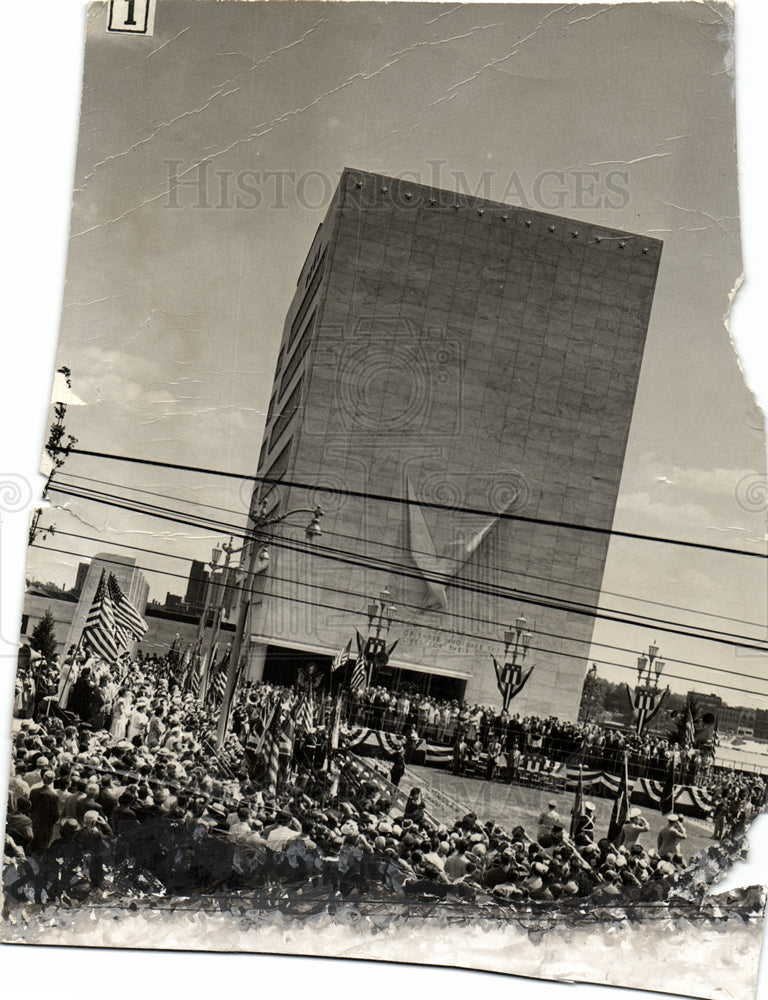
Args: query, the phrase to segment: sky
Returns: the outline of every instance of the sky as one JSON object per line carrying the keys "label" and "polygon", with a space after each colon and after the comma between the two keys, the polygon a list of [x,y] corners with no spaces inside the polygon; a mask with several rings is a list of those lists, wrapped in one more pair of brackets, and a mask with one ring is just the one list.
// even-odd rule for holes
{"label": "sky", "polygon": [[[57,364],[72,368],[74,393],[87,405],[69,407],[66,426],[84,448],[248,473],[255,469],[283,319],[302,263],[344,165],[398,175],[662,238],[664,247],[615,522],[617,529],[763,552],[766,521],[757,477],[765,467],[764,421],[743,381],[723,319],[741,272],[734,125],[731,13],[726,5],[633,4],[620,7],[315,4],[216,4],[163,1],[152,39],[107,36],[100,4],[90,8],[67,272]],[[766,601],[763,561],[617,539],[610,545],[602,606],[763,639]],[[655,640],[663,652],[673,688],[704,687],[732,703],[768,704],[765,657],[663,631],[597,622],[591,654],[604,677],[632,682],[635,655]],[[73,501],[70,513],[49,515],[59,529],[99,536],[99,544],[58,537],[30,563],[30,575],[72,584],[78,556],[50,552],[55,546],[89,554],[123,542],[202,559],[222,536],[113,511]],[[226,508],[226,519],[243,524],[249,485],[71,457],[65,472]],[[153,597],[184,592],[184,580],[148,572]],[[142,558],[147,566],[183,573],[184,566],[157,556]]]}

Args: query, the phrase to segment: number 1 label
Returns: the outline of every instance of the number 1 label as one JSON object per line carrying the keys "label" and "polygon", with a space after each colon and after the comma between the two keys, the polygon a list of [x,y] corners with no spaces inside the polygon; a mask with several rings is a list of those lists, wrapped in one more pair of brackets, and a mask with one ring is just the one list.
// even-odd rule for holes
{"label": "number 1 label", "polygon": [[110,0],[107,31],[114,33],[133,33],[152,36],[154,27],[155,0]]}

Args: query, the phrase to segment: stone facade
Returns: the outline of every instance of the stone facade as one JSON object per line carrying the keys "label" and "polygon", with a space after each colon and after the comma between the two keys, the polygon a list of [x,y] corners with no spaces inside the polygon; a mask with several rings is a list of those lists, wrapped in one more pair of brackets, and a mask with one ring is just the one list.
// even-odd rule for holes
{"label": "stone facade", "polygon": [[[301,535],[280,528],[253,628],[254,650],[267,643],[315,651],[336,651],[358,630],[367,633],[366,604],[386,585],[397,608],[390,639],[398,639],[393,665],[465,679],[468,701],[499,703],[492,658],[504,659],[503,630],[522,613],[535,633],[527,662],[537,666],[512,710],[576,719],[609,535],[614,512],[661,252],[659,241],[355,170],[347,170],[307,257],[287,316],[258,474],[303,485],[263,488],[270,510],[324,505],[323,534],[313,555],[302,550]],[[361,495],[322,493],[322,486]]]}

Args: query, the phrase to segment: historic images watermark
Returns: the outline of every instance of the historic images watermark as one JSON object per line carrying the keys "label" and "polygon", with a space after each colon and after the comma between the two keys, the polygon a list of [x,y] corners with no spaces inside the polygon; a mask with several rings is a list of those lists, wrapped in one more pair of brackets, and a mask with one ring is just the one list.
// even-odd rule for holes
{"label": "historic images watermark", "polygon": [[[11,515],[12,519],[25,517],[25,512],[29,511],[33,496],[33,486],[25,476],[16,473],[4,472],[0,474],[0,550],[2,550],[4,539],[6,515]],[[0,640],[14,646],[18,636],[18,623],[9,623],[4,621]],[[14,652],[13,657],[13,665],[15,669],[16,656]],[[10,631],[8,635],[4,634],[6,625]]]}
{"label": "historic images watermark", "polygon": [[[628,171],[615,168],[547,168],[531,176],[514,168],[507,170],[486,170],[474,173],[451,168],[446,160],[427,160],[421,169],[401,171],[396,178],[437,189],[449,188],[467,196],[553,213],[580,210],[612,211],[625,209],[630,202],[630,176]],[[225,210],[247,211],[259,209],[280,210],[299,208],[311,211],[324,211],[328,208],[340,177],[317,170],[226,170],[210,159],[194,162],[171,159],[163,161],[166,191],[162,204],[166,209]]]}

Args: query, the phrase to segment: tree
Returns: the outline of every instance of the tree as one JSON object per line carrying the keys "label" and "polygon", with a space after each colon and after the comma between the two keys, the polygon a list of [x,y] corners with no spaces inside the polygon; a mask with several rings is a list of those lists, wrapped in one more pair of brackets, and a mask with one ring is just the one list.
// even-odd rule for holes
{"label": "tree", "polygon": [[[71,450],[77,442],[77,438],[67,433],[64,424],[67,408],[66,403],[56,402],[54,406],[54,420],[49,431],[49,436],[45,449],[52,463],[45,486],[42,492],[42,498],[46,499],[55,474],[63,465]],[[31,520],[28,540],[30,546],[34,544],[39,530],[43,532],[43,539],[55,534],[55,524],[42,529],[39,524],[44,508],[36,508]],[[57,371],[64,375],[67,386],[71,389],[71,372],[69,368],[63,367]]]}
{"label": "tree", "polygon": [[608,682],[597,675],[597,666],[593,663],[591,668],[587,672],[583,686],[578,718],[580,723],[598,723],[602,721],[608,687]]}
{"label": "tree", "polygon": [[50,662],[56,652],[57,646],[57,642],[55,634],[55,619],[48,609],[42,618],[35,627],[31,636],[31,646],[41,654],[46,660]]}

